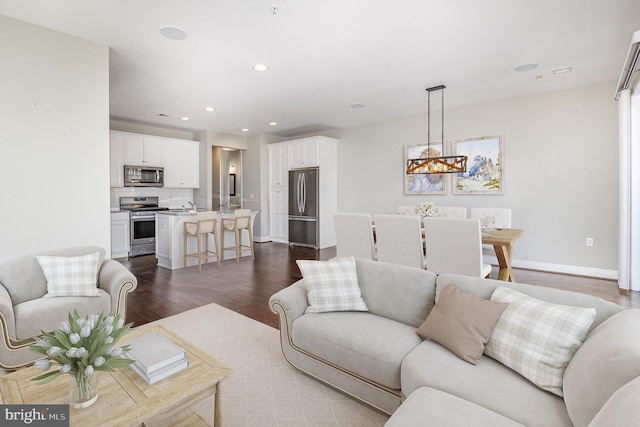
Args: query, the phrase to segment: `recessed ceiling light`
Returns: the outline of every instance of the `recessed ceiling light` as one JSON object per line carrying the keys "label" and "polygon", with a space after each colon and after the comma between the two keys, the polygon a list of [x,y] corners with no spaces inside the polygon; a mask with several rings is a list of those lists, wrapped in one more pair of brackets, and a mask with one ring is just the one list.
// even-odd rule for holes
{"label": "recessed ceiling light", "polygon": [[242,132],[249,132],[249,129],[248,128],[244,128],[240,130],[242,130]]}
{"label": "recessed ceiling light", "polygon": [[523,72],[532,70],[538,67],[538,64],[532,63],[527,63],[525,64],[520,65],[516,67],[515,67],[514,71],[519,72]]}
{"label": "recessed ceiling light", "polygon": [[208,106],[210,107],[205,107],[205,110],[209,112],[213,112],[216,111],[214,107],[212,107]]}
{"label": "recessed ceiling light", "polygon": [[179,118],[181,119],[179,120],[188,121],[190,120],[190,118],[186,116],[183,116]]}
{"label": "recessed ceiling light", "polygon": [[173,26],[166,26],[159,29],[160,33],[165,37],[172,40],[183,40],[188,37],[187,33],[183,30],[177,27]]}
{"label": "recessed ceiling light", "polygon": [[351,104],[350,107],[355,109],[362,108],[366,105],[362,103],[353,103],[355,104]]}
{"label": "recessed ceiling light", "polygon": [[267,65],[263,64],[256,64],[252,67],[253,69],[254,70],[260,72],[264,72],[269,70],[269,68]]}
{"label": "recessed ceiling light", "polygon": [[558,74],[567,73],[572,71],[572,67],[570,66],[566,66],[568,67],[564,67],[553,69],[552,71],[554,75]]}
{"label": "recessed ceiling light", "polygon": [[270,122],[269,125],[272,126],[277,126],[278,123],[276,122]]}

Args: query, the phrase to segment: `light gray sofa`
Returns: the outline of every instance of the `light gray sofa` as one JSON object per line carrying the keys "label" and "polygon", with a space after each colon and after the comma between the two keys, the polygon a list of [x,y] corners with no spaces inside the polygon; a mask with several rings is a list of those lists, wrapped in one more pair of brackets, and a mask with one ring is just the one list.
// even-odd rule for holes
{"label": "light gray sofa", "polygon": [[[299,370],[392,416],[386,426],[391,427],[420,425],[529,426],[623,426],[629,411],[639,411],[633,407],[640,397],[640,384],[631,382],[640,376],[640,310],[624,310],[616,304],[588,295],[529,285],[455,275],[435,275],[428,271],[356,258],[358,279],[363,299],[369,308],[367,312],[304,313],[308,305],[306,288],[303,279],[273,295],[270,300],[271,310],[279,315],[282,351],[286,359]],[[516,372],[484,354],[477,365],[467,363],[436,342],[422,339],[416,332],[435,304],[440,290],[451,283],[463,291],[488,300],[496,287],[505,286],[538,299],[558,304],[596,308],[596,316],[585,341],[572,358],[563,377],[564,398],[543,390]],[[616,413],[617,423],[612,423],[606,413]]]}
{"label": "light gray sofa", "polygon": [[[129,270],[117,261],[106,259],[104,249],[94,246],[83,246],[43,252],[10,256],[0,259],[0,367],[7,369],[14,369],[30,363],[43,356],[29,350],[28,346],[34,343],[33,337],[39,335],[41,330],[51,331],[59,327],[60,322],[68,318],[68,313],[76,309],[81,316],[96,313],[119,313],[124,320],[126,313],[126,296],[137,287],[137,280]],[[97,280],[98,297],[43,297],[47,292],[47,280],[35,256],[39,255],[60,256],[66,257],[86,255],[99,252]]]}

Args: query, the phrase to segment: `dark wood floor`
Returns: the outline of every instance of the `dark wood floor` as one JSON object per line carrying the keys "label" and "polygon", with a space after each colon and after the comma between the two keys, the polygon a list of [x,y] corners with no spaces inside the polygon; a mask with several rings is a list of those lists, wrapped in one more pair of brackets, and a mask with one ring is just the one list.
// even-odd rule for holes
{"label": "dark wood floor", "polygon": [[[251,261],[250,257],[241,258],[240,263],[236,264],[235,259],[223,261],[219,270],[214,262],[203,266],[201,274],[195,266],[173,271],[157,266],[153,255],[118,260],[130,269],[138,280],[138,288],[128,297],[127,320],[137,326],[213,302],[271,326],[277,327],[277,316],[269,310],[268,301],[271,295],[301,278],[295,259],[314,259],[325,260],[335,256],[335,247],[318,251],[275,243],[255,244],[256,261]],[[515,274],[518,282],[558,288],[591,294],[617,303],[625,307],[640,307],[640,292],[620,291],[615,281],[516,269]],[[497,277],[497,270],[494,266],[493,278]]]}

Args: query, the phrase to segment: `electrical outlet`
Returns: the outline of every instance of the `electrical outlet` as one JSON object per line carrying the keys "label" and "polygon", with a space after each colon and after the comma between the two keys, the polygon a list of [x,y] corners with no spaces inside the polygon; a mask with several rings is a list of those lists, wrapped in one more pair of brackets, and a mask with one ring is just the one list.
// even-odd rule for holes
{"label": "electrical outlet", "polygon": [[586,246],[591,247],[595,246],[594,245],[594,239],[590,237],[587,237],[586,240]]}

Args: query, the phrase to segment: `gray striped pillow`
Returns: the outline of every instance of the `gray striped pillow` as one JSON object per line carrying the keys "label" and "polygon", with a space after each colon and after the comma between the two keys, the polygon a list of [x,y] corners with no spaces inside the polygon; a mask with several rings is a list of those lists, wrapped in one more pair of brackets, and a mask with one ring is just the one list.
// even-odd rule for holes
{"label": "gray striped pillow", "polygon": [[357,276],[357,271],[354,257],[342,257],[324,261],[300,260],[296,261],[301,271],[308,294],[309,305],[305,313],[316,313],[336,311],[368,311],[368,308],[362,298]]}
{"label": "gray striped pillow", "polygon": [[492,301],[509,303],[509,307],[504,312],[498,321],[488,342],[485,347],[484,353],[519,373],[541,388],[563,397],[562,384],[565,369],[576,351],[584,340],[596,314],[595,308],[585,308],[561,305],[542,301],[505,287],[496,288],[491,298]]}

